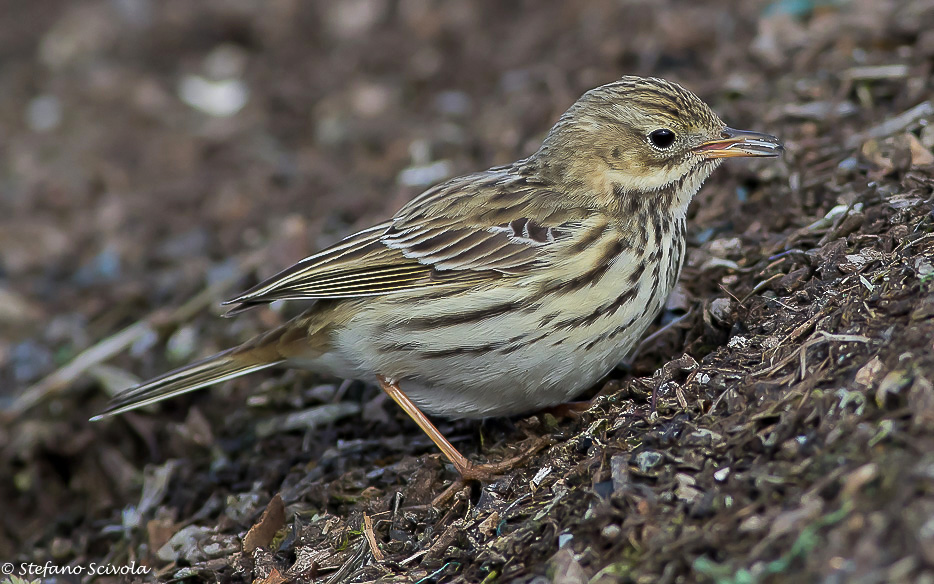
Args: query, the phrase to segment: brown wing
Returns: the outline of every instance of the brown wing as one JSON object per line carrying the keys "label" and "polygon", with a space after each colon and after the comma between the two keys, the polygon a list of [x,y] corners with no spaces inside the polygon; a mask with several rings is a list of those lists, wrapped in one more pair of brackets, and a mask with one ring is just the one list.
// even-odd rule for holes
{"label": "brown wing", "polygon": [[269,278],[225,304],[239,304],[227,314],[234,314],[258,304],[279,300],[302,300],[364,297],[439,286],[460,288],[482,281],[524,274],[546,262],[554,243],[567,237],[579,222],[566,211],[544,212],[544,219],[532,220],[531,216],[543,216],[541,201],[559,195],[528,184],[523,177],[498,169],[452,180],[426,192],[401,209],[392,220],[357,233]]}

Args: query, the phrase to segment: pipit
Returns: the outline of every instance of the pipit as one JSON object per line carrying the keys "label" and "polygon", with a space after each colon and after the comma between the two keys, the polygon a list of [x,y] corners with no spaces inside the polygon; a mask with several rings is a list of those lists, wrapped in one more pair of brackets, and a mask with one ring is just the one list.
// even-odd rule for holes
{"label": "pipit", "polygon": [[696,191],[725,157],[778,157],[783,147],[773,135],[730,129],[700,98],[673,82],[652,78],[627,77],[587,92],[562,115],[537,152],[515,163],[448,180],[420,194],[388,220],[354,234],[288,268],[227,302],[231,315],[277,300],[315,300],[309,309],[296,318],[237,347],[163,375],[121,393],[98,418],[119,413],[276,365],[302,368],[341,378],[375,381],[424,430],[465,479],[486,478],[504,469],[504,465],[473,465],[448,442],[422,412],[458,419],[518,414],[564,403],[601,380],[630,351],[661,309],[678,278],[685,253],[686,210]]}

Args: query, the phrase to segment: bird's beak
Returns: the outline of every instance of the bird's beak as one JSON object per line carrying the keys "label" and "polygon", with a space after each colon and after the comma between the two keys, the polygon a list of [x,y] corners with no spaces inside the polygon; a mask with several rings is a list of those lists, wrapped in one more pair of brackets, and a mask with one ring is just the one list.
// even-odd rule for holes
{"label": "bird's beak", "polygon": [[721,133],[720,138],[708,141],[698,146],[695,150],[700,156],[709,159],[737,157],[775,157],[780,156],[784,149],[779,139],[771,135],[750,131],[738,130],[727,127]]}

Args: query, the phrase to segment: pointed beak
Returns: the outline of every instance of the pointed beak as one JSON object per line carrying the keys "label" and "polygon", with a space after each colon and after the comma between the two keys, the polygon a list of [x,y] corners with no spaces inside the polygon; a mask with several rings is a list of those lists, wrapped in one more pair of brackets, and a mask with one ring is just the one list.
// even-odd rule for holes
{"label": "pointed beak", "polygon": [[697,147],[694,151],[704,158],[711,159],[737,157],[775,157],[780,156],[784,149],[778,137],[762,133],[733,129],[726,126],[721,133],[720,138],[706,142]]}

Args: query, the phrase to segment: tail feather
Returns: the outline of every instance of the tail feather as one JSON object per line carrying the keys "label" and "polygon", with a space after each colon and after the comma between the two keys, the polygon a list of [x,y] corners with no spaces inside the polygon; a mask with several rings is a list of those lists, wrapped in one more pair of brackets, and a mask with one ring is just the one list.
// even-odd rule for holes
{"label": "tail feather", "polygon": [[105,410],[90,420],[95,421],[158,402],[185,393],[250,373],[281,364],[285,360],[266,360],[246,359],[244,353],[235,349],[230,349],[205,359],[174,370],[126,390],[115,396]]}

